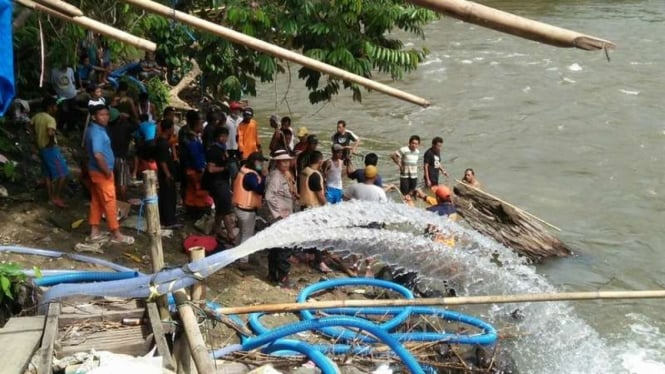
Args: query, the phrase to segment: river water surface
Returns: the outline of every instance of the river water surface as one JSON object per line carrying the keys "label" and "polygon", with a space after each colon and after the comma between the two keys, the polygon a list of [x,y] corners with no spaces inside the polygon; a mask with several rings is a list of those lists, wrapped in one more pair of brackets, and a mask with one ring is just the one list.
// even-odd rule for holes
{"label": "river water surface", "polygon": [[[432,52],[418,70],[393,86],[430,99],[434,105],[425,109],[376,93],[365,93],[363,103],[354,103],[346,93],[324,105],[309,105],[303,83],[295,80],[297,70],[293,66],[294,81],[289,85],[285,77],[261,88],[259,97],[250,99],[264,125],[270,112],[293,116],[295,128],[304,125],[327,140],[334,130],[337,119],[344,119],[363,140],[360,152],[376,151],[380,156],[380,173],[389,181],[397,181],[397,172],[387,155],[404,144],[412,133],[423,137],[423,153],[434,135],[445,138],[443,160],[450,173],[459,178],[466,167],[473,167],[487,190],[563,228],[559,236],[573,247],[577,255],[538,266],[535,270],[561,291],[664,289],[665,285],[665,233],[665,127],[663,103],[665,56],[661,49],[665,44],[665,0],[569,0],[545,1],[495,0],[482,3],[544,22],[608,39],[618,44],[608,63],[604,53],[550,47],[444,17],[426,28],[426,40],[400,35],[411,45],[426,45]],[[574,303],[571,311],[593,329],[619,360],[616,372],[665,373],[665,300]]]}

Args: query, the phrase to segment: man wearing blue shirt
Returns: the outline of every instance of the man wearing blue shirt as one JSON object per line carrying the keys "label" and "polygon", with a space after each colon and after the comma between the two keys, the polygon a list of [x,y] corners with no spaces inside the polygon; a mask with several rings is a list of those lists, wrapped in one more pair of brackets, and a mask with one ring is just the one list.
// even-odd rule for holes
{"label": "man wearing blue shirt", "polygon": [[90,241],[99,241],[105,239],[99,228],[103,214],[105,214],[108,228],[111,233],[111,242],[130,245],[134,243],[134,238],[120,233],[117,215],[116,196],[113,171],[114,165],[114,157],[109,136],[106,129],[110,119],[110,113],[106,105],[96,105],[90,109],[92,120],[86,133],[85,144],[88,157],[88,165],[91,182],[91,199],[89,217],[89,223],[91,227]]}

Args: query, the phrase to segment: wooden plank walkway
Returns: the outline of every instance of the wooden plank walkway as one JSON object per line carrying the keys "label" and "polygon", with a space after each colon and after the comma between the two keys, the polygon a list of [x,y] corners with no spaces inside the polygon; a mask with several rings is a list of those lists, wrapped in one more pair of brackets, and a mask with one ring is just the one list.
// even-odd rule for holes
{"label": "wooden plank walkway", "polygon": [[0,331],[0,357],[2,357],[2,373],[23,373],[27,367],[41,340],[45,321],[45,316],[36,316],[34,317],[25,317],[11,318],[7,323]]}

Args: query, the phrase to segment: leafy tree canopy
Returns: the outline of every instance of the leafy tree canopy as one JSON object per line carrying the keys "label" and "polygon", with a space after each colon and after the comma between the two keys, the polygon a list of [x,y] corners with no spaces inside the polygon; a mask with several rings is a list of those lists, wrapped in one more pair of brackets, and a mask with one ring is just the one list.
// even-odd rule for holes
{"label": "leafy tree canopy", "polygon": [[[304,54],[308,56],[368,78],[376,73],[389,75],[394,79],[401,79],[404,74],[416,69],[428,53],[426,49],[408,48],[393,34],[397,31],[409,32],[424,38],[423,26],[437,17],[435,13],[395,0],[266,0],[262,1],[174,0],[165,4],[263,40]],[[196,61],[203,73],[200,84],[214,96],[226,95],[236,100],[243,94],[256,95],[256,82],[271,82],[276,74],[288,72],[288,66],[284,61],[224,40],[216,36],[202,32],[157,15],[148,14],[124,3],[112,0],[82,1],[77,4],[87,16],[155,42],[158,46],[158,55],[174,76],[181,76],[190,68],[192,60]],[[30,18],[26,24],[15,32],[20,94],[24,96],[38,79],[39,67],[39,35],[37,20],[41,20],[50,63],[75,64],[76,43],[86,35],[81,28],[42,16]],[[297,72],[310,91],[309,98],[312,104],[328,100],[343,88],[351,91],[354,100],[360,101],[362,92],[359,86],[301,67]],[[139,51],[116,42],[110,41],[116,59],[141,57]]]}

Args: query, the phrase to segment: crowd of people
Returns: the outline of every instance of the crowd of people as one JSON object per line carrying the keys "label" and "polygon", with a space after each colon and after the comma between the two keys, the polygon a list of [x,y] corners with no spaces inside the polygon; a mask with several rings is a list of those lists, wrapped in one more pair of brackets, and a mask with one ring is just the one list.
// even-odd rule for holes
{"label": "crowd of people", "polygon": [[[364,167],[356,167],[352,160],[361,143],[360,137],[348,129],[345,120],[339,120],[330,139],[330,156],[326,158],[319,148],[319,136],[310,132],[306,127],[293,128],[291,117],[272,115],[268,120],[272,133],[266,153],[262,149],[258,122],[251,107],[244,103],[233,101],[227,107],[213,109],[204,114],[195,110],[186,111],[182,127],[177,108],[168,107],[158,114],[146,91],[134,98],[123,81],[110,97],[105,97],[101,82],[90,83],[87,91],[89,120],[82,132],[85,161],[81,163],[81,178],[90,195],[89,223],[91,227],[89,241],[110,239],[113,243],[132,244],[135,238],[121,233],[118,223],[116,201],[128,201],[128,186],[140,178],[144,170],[155,170],[158,181],[158,205],[162,227],[170,229],[182,228],[184,221],[177,208],[180,203],[186,213],[185,219],[195,220],[214,210],[214,232],[218,242],[229,247],[240,244],[254,235],[259,211],[267,207],[269,224],[283,219],[297,211],[353,199],[378,202],[388,202],[387,191],[397,190],[407,204],[421,198],[429,205],[428,209],[440,215],[455,217],[450,188],[440,183],[440,176],[449,176],[441,161],[443,138],[434,137],[422,160],[420,156],[421,137],[412,134],[407,144],[390,155],[399,172],[399,187],[384,184],[378,168],[378,156],[375,152],[364,155]],[[43,110],[32,118],[36,146],[42,161],[42,169],[50,203],[61,208],[67,207],[61,193],[70,173],[57,141],[57,130],[63,126],[58,111],[69,110],[66,103],[47,96],[42,103]],[[57,96],[70,101],[79,91],[75,85],[77,80],[70,68],[54,70],[52,80]],[[269,257],[269,276],[274,282],[288,283],[289,252],[284,249],[271,249]],[[480,186],[472,169],[467,169],[462,180],[475,187]],[[314,265],[323,272],[330,270],[316,250]],[[161,70],[152,63],[145,63],[146,73],[161,74]],[[99,229],[104,216],[111,237]],[[433,198],[418,187],[422,175],[422,185],[433,191]],[[89,63],[87,55],[82,55],[82,63]],[[146,61],[155,61],[151,54]],[[422,162],[423,172],[418,169]]]}

